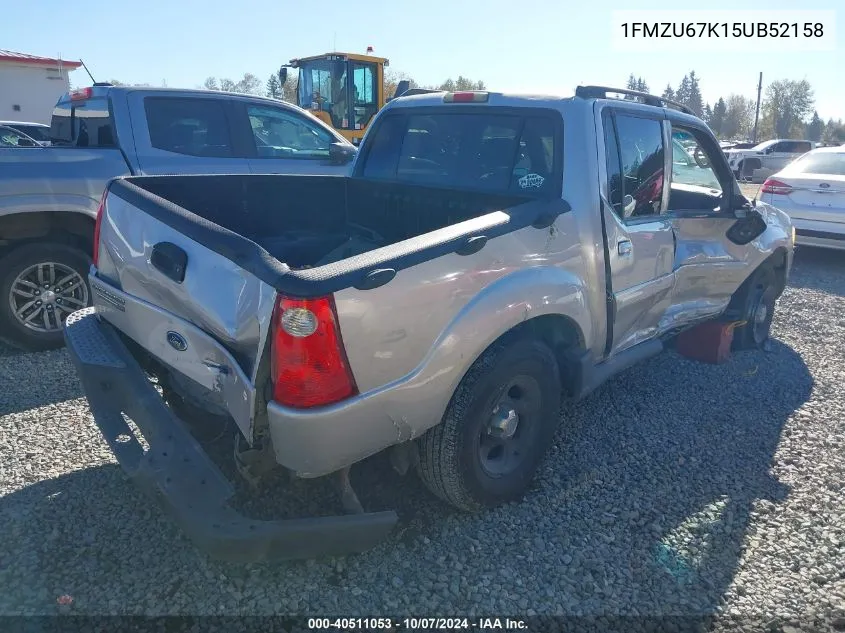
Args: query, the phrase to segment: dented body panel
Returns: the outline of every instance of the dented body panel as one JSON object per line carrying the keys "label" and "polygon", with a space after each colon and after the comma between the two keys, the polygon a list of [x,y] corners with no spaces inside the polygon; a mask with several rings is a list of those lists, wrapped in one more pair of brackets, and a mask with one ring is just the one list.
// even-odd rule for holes
{"label": "dented body panel", "polygon": [[[138,221],[137,209],[118,196],[109,196],[104,214],[100,235],[99,259],[96,273],[101,282],[109,283],[131,296],[157,307],[162,311],[182,317],[219,341],[237,355],[246,373],[254,380],[257,367],[256,359],[266,340],[276,291],[232,262],[153,218],[146,217],[143,222]],[[188,266],[183,283],[174,283],[152,265],[152,248],[162,242],[176,244],[188,254]],[[137,341],[148,350],[153,340]],[[95,290],[95,306],[98,295]],[[151,330],[139,328],[141,332]]]}

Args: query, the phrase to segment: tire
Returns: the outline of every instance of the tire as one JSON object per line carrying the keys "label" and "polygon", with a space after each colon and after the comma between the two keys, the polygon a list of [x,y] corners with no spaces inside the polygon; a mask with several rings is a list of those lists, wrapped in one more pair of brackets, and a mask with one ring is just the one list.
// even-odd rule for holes
{"label": "tire", "polygon": [[[535,339],[516,338],[494,344],[472,366],[454,393],[441,423],[427,431],[420,439],[419,475],[426,486],[437,496],[459,509],[471,512],[517,500],[524,495],[552,440],[557,427],[561,395],[559,367],[550,349]],[[512,425],[513,418],[505,414],[509,410],[516,414],[515,431]],[[499,415],[497,428],[492,429],[494,413]]]}
{"label": "tire", "polygon": [[754,273],[738,297],[739,319],[748,322],[744,325],[737,327],[734,331],[732,349],[738,351],[762,349],[770,337],[770,331],[777,299],[779,295],[779,287],[775,269],[770,266],[766,265]]}
{"label": "tire", "polygon": [[[91,260],[82,250],[64,244],[39,242],[20,246],[9,253],[0,261],[0,338],[24,351],[42,351],[64,346],[63,323],[69,313],[91,305],[91,294],[87,279]],[[59,291],[51,283],[63,282]]]}

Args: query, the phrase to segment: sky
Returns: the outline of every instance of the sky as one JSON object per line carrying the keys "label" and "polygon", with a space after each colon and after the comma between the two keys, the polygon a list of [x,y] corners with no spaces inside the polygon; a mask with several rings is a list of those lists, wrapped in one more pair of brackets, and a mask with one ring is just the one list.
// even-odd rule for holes
{"label": "sky", "polygon": [[[759,72],[763,73],[763,86],[776,79],[807,79],[814,89],[817,109],[822,118],[845,118],[845,81],[841,81],[845,55],[845,36],[838,35],[835,51],[724,51],[715,42],[709,51],[689,50],[681,43],[669,52],[620,52],[612,47],[613,10],[674,10],[693,7],[693,3],[608,0],[575,1],[571,0],[372,0],[301,2],[286,0],[245,0],[215,3],[195,0],[150,0],[124,4],[101,0],[35,0],[5,5],[3,23],[25,25],[23,29],[4,29],[2,47],[19,52],[84,61],[96,79],[196,88],[209,76],[239,79],[248,71],[265,80],[291,58],[338,51],[363,53],[372,45],[376,54],[390,59],[390,69],[406,73],[425,86],[459,75],[483,80],[491,91],[571,95],[578,83],[624,86],[630,73],[644,77],[652,92],[660,93],[668,82],[675,87],[686,73],[695,69],[706,102],[734,92],[755,99]],[[794,0],[768,0],[764,3],[707,0],[707,10],[759,9],[760,19],[767,20],[772,10],[795,8]],[[845,18],[842,0],[808,0],[803,9],[834,10],[837,23]],[[75,87],[91,84],[82,68],[70,74]]]}

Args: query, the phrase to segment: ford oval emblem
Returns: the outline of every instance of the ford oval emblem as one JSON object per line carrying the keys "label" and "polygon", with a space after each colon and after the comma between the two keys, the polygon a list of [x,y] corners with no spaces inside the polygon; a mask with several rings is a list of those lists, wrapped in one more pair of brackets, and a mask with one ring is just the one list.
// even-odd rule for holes
{"label": "ford oval emblem", "polygon": [[168,331],[166,336],[167,340],[171,347],[178,351],[184,351],[188,348],[188,343],[184,337],[178,333],[174,331]]}
{"label": "ford oval emblem", "polygon": [[819,186],[826,189],[830,187],[830,184],[828,183],[820,183],[820,185]]}

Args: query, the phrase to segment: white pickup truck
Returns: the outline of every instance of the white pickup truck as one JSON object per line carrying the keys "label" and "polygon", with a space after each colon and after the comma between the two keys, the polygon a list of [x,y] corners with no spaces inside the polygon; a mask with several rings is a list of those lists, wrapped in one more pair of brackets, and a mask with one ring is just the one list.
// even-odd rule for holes
{"label": "white pickup truck", "polygon": [[[64,333],[98,426],[127,473],[154,495],[196,541],[217,556],[239,561],[359,551],[383,539],[398,519],[392,511],[365,513],[349,483],[349,467],[386,449],[400,473],[413,465],[430,491],[457,508],[470,512],[521,498],[558,428],[561,398],[582,398],[613,375],[661,351],[676,333],[715,318],[741,323],[734,336],[735,349],[759,348],[768,337],[776,300],[785,287],[792,261],[794,236],[787,216],[771,206],[745,200],[713,135],[701,120],[654,96],[640,95],[647,103],[607,98],[605,87],[580,87],[573,98],[530,97],[483,92],[428,93],[400,97],[380,111],[363,140],[351,176],[223,175],[131,177],[111,181],[99,210],[90,282],[94,306],[69,315]],[[235,464],[249,481],[277,465],[302,478],[336,475],[346,515],[260,522],[240,516],[227,504],[234,490],[190,432],[217,413],[233,419]],[[150,446],[145,453],[125,418],[132,419]],[[677,158],[674,139],[691,149]]]}
{"label": "white pickup truck", "polygon": [[724,150],[729,165],[738,179],[743,180],[749,180],[770,175],[782,169],[798,157],[813,149],[813,142],[804,140],[774,139],[774,140],[765,141],[749,149],[732,149]]}

